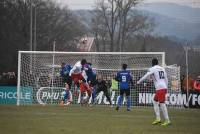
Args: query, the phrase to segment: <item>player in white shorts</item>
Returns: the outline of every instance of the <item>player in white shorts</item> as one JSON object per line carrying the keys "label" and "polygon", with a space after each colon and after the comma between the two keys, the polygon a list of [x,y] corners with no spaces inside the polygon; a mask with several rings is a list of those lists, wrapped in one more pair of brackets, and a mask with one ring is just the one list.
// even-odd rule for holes
{"label": "player in white shorts", "polygon": [[[138,81],[137,80],[137,84],[139,84],[146,79],[150,79],[149,78],[153,80],[155,88],[155,94],[153,102],[155,114],[156,114],[156,118],[155,121],[152,122],[153,125],[157,124],[161,124],[162,126],[166,126],[171,124],[169,118],[167,108],[165,102],[165,97],[167,93],[168,85],[168,81],[166,72],[164,68],[158,65],[158,61],[157,59],[153,59],[152,62],[152,66],[144,76]],[[164,123],[161,123],[160,112],[159,107],[159,103],[160,105],[160,107],[163,113],[163,115],[165,119]]]}

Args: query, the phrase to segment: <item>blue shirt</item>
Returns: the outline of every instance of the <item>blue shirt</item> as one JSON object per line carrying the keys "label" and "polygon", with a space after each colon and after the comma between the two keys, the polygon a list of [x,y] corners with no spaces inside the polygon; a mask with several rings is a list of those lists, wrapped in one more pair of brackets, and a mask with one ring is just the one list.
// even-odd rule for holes
{"label": "blue shirt", "polygon": [[66,65],[61,69],[60,74],[60,76],[63,77],[69,75],[69,73],[72,68],[72,66],[70,65]]}
{"label": "blue shirt", "polygon": [[121,72],[120,70],[117,74],[116,78],[115,78],[119,83],[120,89],[129,89],[130,88],[129,84],[132,83],[132,76],[130,72],[131,71],[123,70]]}
{"label": "blue shirt", "polygon": [[84,65],[84,69],[88,78],[87,81],[91,81],[95,79],[96,75],[96,74],[93,70],[91,66],[89,64],[85,64],[87,65]]}

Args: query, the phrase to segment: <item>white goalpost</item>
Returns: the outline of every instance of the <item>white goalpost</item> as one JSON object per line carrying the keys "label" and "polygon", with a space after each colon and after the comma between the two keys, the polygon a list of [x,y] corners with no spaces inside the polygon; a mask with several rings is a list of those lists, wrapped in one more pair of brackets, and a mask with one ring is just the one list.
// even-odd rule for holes
{"label": "white goalpost", "polygon": [[[18,73],[17,96],[17,105],[46,104],[58,104],[62,97],[62,93],[65,89],[65,87],[61,77],[60,76],[61,63],[63,62],[67,64],[74,65],[78,61],[84,58],[89,62],[92,63],[92,67],[96,70],[97,74],[101,74],[110,86],[112,84],[112,80],[117,72],[121,69],[121,65],[124,63],[128,64],[128,68],[131,72],[133,76],[134,81],[138,80],[141,76],[145,74],[147,70],[147,68],[151,67],[151,62],[153,58],[157,58],[160,65],[166,67],[168,75],[169,81],[169,93],[168,97],[169,105],[176,106],[181,106],[182,102],[178,102],[176,98],[180,92],[180,68],[176,66],[165,66],[165,53],[163,52],[61,52],[39,51],[19,51],[18,56]],[[135,86],[131,87],[131,106],[152,106],[152,99],[154,91],[154,87],[152,81],[145,81],[141,86]],[[110,95],[114,106],[117,102],[119,93],[118,89],[110,89]],[[70,91],[72,98],[73,104],[78,104],[80,101],[80,97],[76,94],[74,86],[72,84],[72,88]],[[105,96],[101,93],[97,96],[99,105],[104,105],[108,104]],[[184,101],[184,99],[181,95],[181,101]]]}

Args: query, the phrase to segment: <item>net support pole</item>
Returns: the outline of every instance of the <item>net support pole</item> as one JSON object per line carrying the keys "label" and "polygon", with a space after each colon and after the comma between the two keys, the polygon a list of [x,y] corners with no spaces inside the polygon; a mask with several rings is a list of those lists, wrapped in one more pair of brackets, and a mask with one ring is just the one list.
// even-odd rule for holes
{"label": "net support pole", "polygon": [[20,78],[21,73],[20,75],[21,63],[21,53],[19,50],[18,55],[18,71],[17,84],[17,106],[21,105],[20,104],[20,80],[21,76]]}
{"label": "net support pole", "polygon": [[186,83],[187,97],[187,105],[189,109],[189,97],[188,99],[189,95],[189,90],[188,79],[189,75],[188,68],[188,51],[189,47],[187,43],[186,46],[186,58],[185,56],[186,60],[186,79],[187,77],[186,81],[187,85]]}
{"label": "net support pole", "polygon": [[165,67],[166,66],[165,59],[165,52],[163,52],[162,55],[163,55],[162,58],[162,66]]}
{"label": "net support pole", "polygon": [[[52,78],[51,82],[52,80],[51,87],[51,92],[53,95],[53,88],[52,88],[54,85],[54,72],[55,68],[54,70],[55,58],[55,54],[53,53],[52,62]],[[56,42],[54,40],[53,47],[53,51],[54,53],[55,51],[55,46]],[[51,100],[51,104],[53,104],[53,96],[52,94]]]}

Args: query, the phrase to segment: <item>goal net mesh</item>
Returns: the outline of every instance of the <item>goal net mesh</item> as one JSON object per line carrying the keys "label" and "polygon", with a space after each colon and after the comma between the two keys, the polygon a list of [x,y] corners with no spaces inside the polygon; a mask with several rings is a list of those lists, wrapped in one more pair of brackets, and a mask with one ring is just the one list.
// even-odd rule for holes
{"label": "goal net mesh", "polygon": [[[92,52],[91,53],[87,52],[83,53],[75,52],[37,52],[19,51],[18,72],[18,99],[17,101],[18,105],[31,104],[59,104],[62,98],[62,93],[65,89],[65,84],[62,80],[62,78],[60,75],[61,63],[69,64],[73,66],[76,62],[84,58],[89,62],[92,63],[92,67],[96,69],[97,75],[101,74],[108,84],[109,90],[113,105],[117,104],[119,93],[119,89],[112,86],[113,82],[113,79],[118,71],[121,69],[121,65],[124,63],[128,64],[128,69],[132,72],[134,83],[147,72],[147,68],[151,67],[151,62],[153,58],[157,58],[161,66],[165,66],[165,62],[164,53],[160,52],[142,53],[126,53]],[[131,106],[152,106],[152,100],[155,90],[152,81],[146,81],[139,85],[131,87]],[[171,94],[176,94],[180,92],[180,68],[176,66],[166,66],[166,70],[168,74],[169,84],[169,88],[168,93]],[[70,91],[72,98],[74,104],[79,104],[80,100],[80,96],[77,94],[74,83]],[[106,98],[101,91],[97,96],[97,104],[102,105],[109,104]],[[180,106],[177,102],[173,102],[176,96],[172,100],[173,104],[168,101],[169,105],[176,106]],[[126,101],[124,97],[123,105]],[[171,99],[169,94],[168,99]]]}

